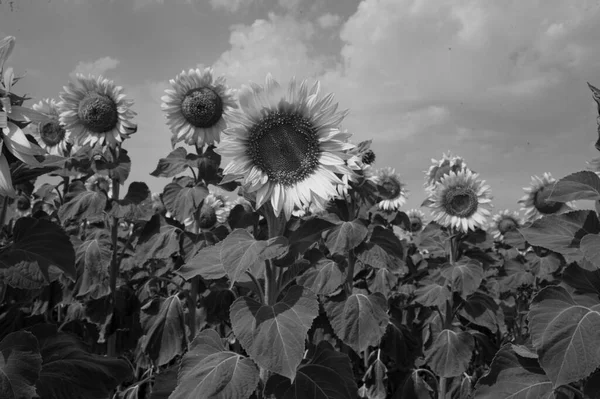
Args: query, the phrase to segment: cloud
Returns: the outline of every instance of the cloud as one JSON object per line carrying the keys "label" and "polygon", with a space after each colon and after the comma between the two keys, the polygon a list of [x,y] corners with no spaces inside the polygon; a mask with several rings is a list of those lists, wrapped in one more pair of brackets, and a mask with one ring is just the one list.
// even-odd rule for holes
{"label": "cloud", "polygon": [[335,27],[339,25],[341,21],[341,17],[339,15],[330,13],[325,13],[318,18],[317,21],[320,27],[324,29],[327,29]]}
{"label": "cloud", "polygon": [[247,7],[256,2],[261,0],[210,0],[211,6],[215,9],[222,9],[229,12],[233,13],[243,8]]}
{"label": "cloud", "polygon": [[72,76],[79,73],[80,74],[88,75],[90,74],[96,76],[100,75],[104,75],[108,71],[114,69],[119,65],[120,61],[112,57],[106,56],[90,62],[84,62],[82,61],[77,64],[75,68],[70,75]]}

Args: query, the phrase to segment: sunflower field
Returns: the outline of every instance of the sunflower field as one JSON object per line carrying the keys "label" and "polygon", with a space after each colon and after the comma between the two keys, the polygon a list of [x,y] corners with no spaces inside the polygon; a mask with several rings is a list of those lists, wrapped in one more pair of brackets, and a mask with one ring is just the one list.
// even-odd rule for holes
{"label": "sunflower field", "polygon": [[[21,78],[7,63],[16,39],[10,35],[0,42],[0,340],[0,399],[387,399],[469,399],[600,398],[600,159],[589,161],[589,169],[557,179],[549,174],[534,177],[519,202],[522,211],[493,209],[491,188],[458,156],[446,152],[425,171],[422,209],[403,209],[409,192],[396,170],[378,165],[370,141],[352,143],[352,135],[340,127],[347,113],[316,84],[293,80],[282,85],[267,75],[264,84],[250,83],[234,90],[210,68],[185,70],[173,78],[161,101],[172,148],[148,175],[172,179],[160,193],[152,193],[144,181],[127,182],[132,164],[125,146],[137,129],[132,101],[116,83],[100,76],[75,75],[56,97],[35,102],[15,91]],[[592,96],[600,108],[600,91],[590,85]]]}

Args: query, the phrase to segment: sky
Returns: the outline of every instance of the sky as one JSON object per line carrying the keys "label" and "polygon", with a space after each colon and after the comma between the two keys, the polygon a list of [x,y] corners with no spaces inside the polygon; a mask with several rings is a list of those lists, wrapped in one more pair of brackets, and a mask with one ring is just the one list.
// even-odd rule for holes
{"label": "sky", "polygon": [[405,209],[418,207],[424,199],[424,171],[447,150],[459,155],[491,185],[496,210],[520,208],[517,202],[532,176],[549,172],[558,178],[586,168],[586,161],[600,156],[593,146],[597,138],[597,109],[586,82],[600,87],[600,1],[577,0],[293,0],[0,0],[0,36],[15,35],[17,45],[7,64],[26,76],[14,89],[19,94],[26,93],[35,99],[56,98],[73,73],[102,74],[124,87],[128,97],[134,99],[138,132],[123,144],[134,161],[129,181],[145,181],[153,191],[160,191],[171,180],[149,176],[159,160],[172,150],[160,98],[172,78],[185,69],[210,66],[235,89],[250,81],[263,83],[268,72],[284,85],[292,77],[321,81],[322,92],[334,92],[341,109],[351,110],[342,127],[353,133],[352,142],[373,139],[377,167],[394,166],[411,192]]}

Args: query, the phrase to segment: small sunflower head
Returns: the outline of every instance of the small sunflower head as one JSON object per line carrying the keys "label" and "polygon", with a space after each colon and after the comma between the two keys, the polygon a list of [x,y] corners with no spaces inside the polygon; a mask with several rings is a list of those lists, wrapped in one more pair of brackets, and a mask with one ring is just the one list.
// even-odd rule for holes
{"label": "small sunflower head", "polygon": [[449,152],[443,154],[442,159],[439,160],[431,159],[432,164],[429,169],[425,173],[425,185],[429,191],[433,190],[437,184],[441,181],[441,179],[448,175],[452,172],[457,173],[467,168],[466,163],[462,157],[454,156]]}
{"label": "small sunflower head", "polygon": [[558,214],[570,211],[574,208],[572,203],[563,203],[550,200],[550,196],[552,192],[556,179],[549,173],[544,173],[543,177],[532,176],[530,187],[523,188],[527,194],[518,201],[522,206],[522,208],[525,212],[525,216],[528,222],[532,222],[545,215]]}
{"label": "small sunflower head", "polygon": [[409,219],[410,224],[409,229],[411,233],[416,233],[420,232],[423,228],[425,224],[425,214],[421,211],[417,209],[411,209],[406,213]]}
{"label": "small sunflower head", "polygon": [[512,212],[508,210],[504,210],[493,216],[492,221],[489,232],[496,240],[503,240],[505,234],[514,231],[523,226],[523,221],[519,215],[516,211]]}

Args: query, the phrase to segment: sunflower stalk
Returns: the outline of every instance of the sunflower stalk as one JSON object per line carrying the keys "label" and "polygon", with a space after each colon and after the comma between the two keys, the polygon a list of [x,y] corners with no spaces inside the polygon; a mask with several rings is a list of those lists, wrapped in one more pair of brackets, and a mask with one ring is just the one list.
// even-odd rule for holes
{"label": "sunflower stalk", "polygon": [[[200,283],[200,276],[196,276],[190,281],[191,289],[188,298],[189,319],[190,341],[191,342],[193,341],[196,335],[196,327],[197,305]],[[193,225],[193,233],[197,236],[199,233],[199,226],[198,221],[195,221]],[[196,177],[194,173],[194,177],[196,181]]]}
{"label": "sunflower stalk", "polygon": [[438,392],[438,398],[440,399],[444,399],[446,398],[447,382],[447,378],[443,377],[440,377],[439,379]]}
{"label": "sunflower stalk", "polygon": [[[113,217],[111,229],[112,255],[110,273],[110,281],[111,301],[109,315],[113,315],[116,307],[117,293],[116,286],[119,269],[118,233],[119,223],[119,217]],[[116,333],[109,337],[108,344],[108,356],[116,356]],[[118,179],[112,179],[112,183],[113,187],[112,192],[114,201],[118,200],[119,196],[120,186]]]}

